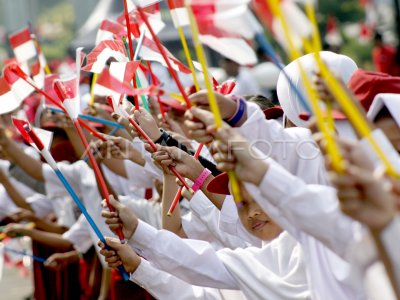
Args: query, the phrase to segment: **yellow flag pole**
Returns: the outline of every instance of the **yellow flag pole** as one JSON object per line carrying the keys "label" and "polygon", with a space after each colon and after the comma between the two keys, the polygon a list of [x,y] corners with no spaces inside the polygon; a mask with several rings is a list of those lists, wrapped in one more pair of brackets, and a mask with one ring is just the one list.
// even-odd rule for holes
{"label": "yellow flag pole", "polygon": [[168,0],[167,2],[171,15],[173,19],[177,20],[177,24],[176,25],[177,29],[181,42],[187,62],[192,74],[194,84],[197,92],[201,89],[200,88],[199,82],[197,78],[196,72],[189,49],[186,39],[184,35],[183,29],[179,22],[177,14],[175,10],[175,5],[173,0]]}
{"label": "yellow flag pole", "polygon": [[94,88],[98,78],[98,74],[96,73],[94,73],[92,79],[90,93],[90,97],[89,106],[93,106],[94,102]]}
{"label": "yellow flag pole", "polygon": [[200,89],[199,81],[198,81],[196,73],[190,52],[188,46],[187,42],[184,35],[183,30],[181,26],[178,26],[177,30],[180,37],[183,48],[187,62],[192,74],[193,80],[194,85],[196,89],[196,91],[199,91]]}
{"label": "yellow flag pole", "polygon": [[[212,83],[208,73],[207,61],[205,55],[204,50],[201,43],[200,43],[198,27],[192,10],[190,5],[186,5],[187,10],[188,12],[194,46],[199,63],[201,64],[208,96],[211,111],[214,115],[214,117],[216,128],[220,128],[222,125],[222,120],[215,94],[214,95]],[[229,171],[228,174],[232,190],[232,194],[234,199],[237,204],[241,203],[242,199],[240,191],[239,183],[235,174],[233,171]]]}
{"label": "yellow flag pole", "polygon": [[[399,174],[396,172],[384,153],[372,135],[372,130],[367,121],[360,112],[348,93],[333,75],[321,58],[318,51],[316,51],[315,56],[316,61],[322,76],[325,80],[327,85],[348,118],[360,136],[365,137],[385,166],[389,175],[395,177],[399,178]],[[321,44],[313,5],[308,1],[305,6],[307,15],[313,26],[313,44],[314,50],[321,49]]]}
{"label": "yellow flag pole", "polygon": [[[333,138],[331,131],[325,122],[321,109],[318,102],[318,96],[311,83],[301,63],[298,61],[298,66],[304,86],[311,103],[311,106],[316,118],[317,125],[324,137],[327,143],[327,147],[326,149],[328,154],[331,158],[334,169],[338,171],[342,171],[344,167],[343,159],[340,154],[339,148]],[[273,14],[279,19],[288,44],[288,50],[290,58],[294,60],[301,56],[301,51],[295,47],[290,30],[277,0],[266,0]],[[317,46],[319,42],[318,37],[318,33],[314,27],[313,30],[313,42],[315,49],[320,49]]]}

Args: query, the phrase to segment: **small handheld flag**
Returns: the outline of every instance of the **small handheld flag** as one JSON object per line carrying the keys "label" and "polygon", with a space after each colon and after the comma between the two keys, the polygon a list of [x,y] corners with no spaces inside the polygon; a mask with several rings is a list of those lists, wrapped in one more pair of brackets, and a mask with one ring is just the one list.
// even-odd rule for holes
{"label": "small handheld flag", "polygon": [[[30,144],[34,144],[45,160],[50,166],[54,171],[57,176],[68,192],[80,210],[87,220],[89,224],[96,234],[99,239],[106,245],[105,238],[79,198],[57,166],[57,164],[47,148],[46,148],[41,140],[31,127],[29,123],[24,121],[13,118],[13,122],[15,126],[20,132],[26,141]],[[129,275],[122,266],[118,268],[125,281],[129,280]]]}

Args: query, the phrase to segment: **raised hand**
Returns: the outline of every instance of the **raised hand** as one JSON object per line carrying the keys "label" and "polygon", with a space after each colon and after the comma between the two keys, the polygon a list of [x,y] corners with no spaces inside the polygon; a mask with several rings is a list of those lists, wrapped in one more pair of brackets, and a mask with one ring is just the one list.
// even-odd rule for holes
{"label": "raised hand", "polygon": [[182,150],[176,147],[172,147],[162,146],[157,145],[157,151],[152,154],[152,157],[155,161],[163,170],[165,174],[173,174],[169,168],[169,166],[175,167],[178,172],[184,177],[188,178],[193,181],[200,175],[204,168],[194,157],[188,154]]}

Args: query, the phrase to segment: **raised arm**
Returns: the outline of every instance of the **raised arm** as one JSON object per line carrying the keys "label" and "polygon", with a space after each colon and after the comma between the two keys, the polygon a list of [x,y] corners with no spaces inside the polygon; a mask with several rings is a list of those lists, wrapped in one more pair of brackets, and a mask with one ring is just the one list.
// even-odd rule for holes
{"label": "raised arm", "polygon": [[4,128],[0,128],[0,144],[4,152],[10,157],[12,161],[18,165],[29,175],[35,179],[39,181],[45,181],[42,173],[42,162],[39,160],[32,157],[24,152],[22,148],[18,146],[15,142],[8,137],[7,136]]}

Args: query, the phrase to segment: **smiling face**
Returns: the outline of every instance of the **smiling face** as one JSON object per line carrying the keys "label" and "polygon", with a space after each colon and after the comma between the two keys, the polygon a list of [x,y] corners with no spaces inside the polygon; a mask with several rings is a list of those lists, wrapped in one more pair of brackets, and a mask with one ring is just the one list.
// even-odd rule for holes
{"label": "smiling face", "polygon": [[243,194],[247,194],[243,200],[243,206],[237,209],[242,223],[248,232],[264,241],[268,241],[278,237],[283,230],[270,218],[243,188],[242,190]]}

